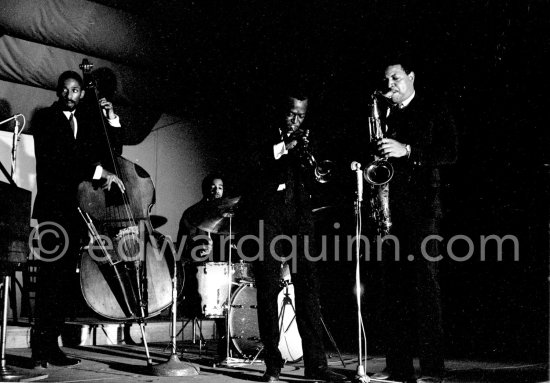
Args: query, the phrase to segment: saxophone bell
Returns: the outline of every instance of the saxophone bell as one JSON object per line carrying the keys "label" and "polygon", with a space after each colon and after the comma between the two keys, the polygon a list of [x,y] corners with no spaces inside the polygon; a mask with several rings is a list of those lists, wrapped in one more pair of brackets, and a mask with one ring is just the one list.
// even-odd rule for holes
{"label": "saxophone bell", "polygon": [[[389,161],[384,158],[381,158],[375,155],[374,160],[367,165],[364,171],[364,177],[367,182],[373,185],[383,185],[387,183],[392,179],[394,172],[393,167]],[[380,92],[375,92],[372,96],[372,105],[371,116],[368,120],[369,124],[369,137],[371,143],[378,141],[384,137],[376,95]]]}
{"label": "saxophone bell", "polygon": [[364,173],[364,177],[367,182],[375,186],[387,184],[391,180],[393,176],[394,172],[393,166],[387,160],[383,159],[380,159],[373,161],[365,168]]}

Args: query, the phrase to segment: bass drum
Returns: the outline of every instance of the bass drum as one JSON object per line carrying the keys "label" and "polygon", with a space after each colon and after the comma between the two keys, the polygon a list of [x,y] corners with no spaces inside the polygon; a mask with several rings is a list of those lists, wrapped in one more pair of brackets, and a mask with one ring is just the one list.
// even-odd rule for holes
{"label": "bass drum", "polygon": [[[245,358],[254,358],[263,347],[259,333],[257,309],[257,290],[255,286],[251,284],[247,284],[240,287],[233,296],[231,307],[229,314],[229,331],[233,347],[239,355]],[[278,306],[280,335],[279,348],[282,358],[287,362],[299,362],[303,356],[302,343],[298,330],[295,313],[293,308],[294,302],[294,288],[292,284],[289,284],[280,291],[278,298]]]}

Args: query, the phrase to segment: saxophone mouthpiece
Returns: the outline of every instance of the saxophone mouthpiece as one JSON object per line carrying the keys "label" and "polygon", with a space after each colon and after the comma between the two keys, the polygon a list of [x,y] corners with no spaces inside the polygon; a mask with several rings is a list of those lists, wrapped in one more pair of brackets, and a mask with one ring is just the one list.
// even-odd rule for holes
{"label": "saxophone mouthpiece", "polygon": [[378,90],[373,93],[373,96],[379,96],[383,97],[387,99],[391,99],[392,94],[393,92],[391,90],[385,93],[379,90]]}

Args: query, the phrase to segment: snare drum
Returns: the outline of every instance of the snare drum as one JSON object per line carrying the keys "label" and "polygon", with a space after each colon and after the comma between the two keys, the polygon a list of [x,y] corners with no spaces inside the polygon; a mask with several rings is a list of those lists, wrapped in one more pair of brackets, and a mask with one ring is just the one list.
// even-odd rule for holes
{"label": "snare drum", "polygon": [[[239,355],[245,358],[255,358],[263,346],[260,339],[259,333],[257,309],[257,290],[255,286],[251,284],[247,284],[241,286],[234,294],[232,300],[231,309],[229,313],[229,332],[233,346]],[[295,315],[292,305],[288,304],[288,300],[294,303],[294,286],[290,284],[279,293],[278,299],[280,335],[279,348],[282,358],[288,362],[294,362],[299,361],[303,355],[301,338],[298,331]],[[284,306],[284,316],[282,311]]]}
{"label": "snare drum", "polygon": [[228,298],[228,264],[221,262],[209,262],[197,266],[197,274],[196,272],[198,292],[200,296],[202,313],[206,318],[216,318],[224,316],[224,306]]}

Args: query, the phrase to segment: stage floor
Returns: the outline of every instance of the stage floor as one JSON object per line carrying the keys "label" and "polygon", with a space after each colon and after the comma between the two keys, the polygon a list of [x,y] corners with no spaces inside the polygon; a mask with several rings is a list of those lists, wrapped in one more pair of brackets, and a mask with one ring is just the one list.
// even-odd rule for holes
{"label": "stage floor", "polygon": [[[98,346],[64,347],[64,351],[69,355],[83,359],[79,365],[67,368],[53,366],[46,369],[30,369],[30,349],[7,349],[7,366],[24,377],[20,381],[34,381],[67,383],[72,382],[133,382],[162,382],[166,383],[191,381],[195,383],[242,382],[258,382],[264,370],[264,364],[260,361],[249,363],[245,362],[228,367],[219,365],[215,344],[211,342],[199,352],[198,345],[187,342],[183,344],[178,343],[178,356],[180,360],[192,363],[200,368],[200,374],[196,376],[176,377],[161,377],[152,375],[147,367],[144,348],[140,346],[120,345]],[[528,363],[496,361],[454,360],[446,360],[448,375],[444,382],[449,383],[483,382],[500,383],[521,383],[549,382],[548,363]],[[357,355],[343,354],[344,366],[337,354],[329,354],[329,367],[353,379],[357,366]],[[307,382],[303,377],[303,363],[297,362],[284,366],[281,375],[281,382]],[[168,361],[170,350],[167,344],[149,344],[153,365]],[[367,362],[367,375],[380,371],[385,367],[384,358],[373,356]]]}

